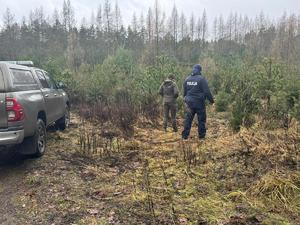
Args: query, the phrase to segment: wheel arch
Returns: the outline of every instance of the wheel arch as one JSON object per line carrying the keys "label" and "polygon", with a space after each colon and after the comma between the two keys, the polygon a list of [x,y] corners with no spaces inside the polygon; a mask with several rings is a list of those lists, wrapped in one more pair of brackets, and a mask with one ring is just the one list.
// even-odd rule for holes
{"label": "wheel arch", "polygon": [[47,126],[47,119],[45,111],[39,111],[37,116],[37,120],[38,119],[44,120],[42,121],[46,124],[44,125]]}

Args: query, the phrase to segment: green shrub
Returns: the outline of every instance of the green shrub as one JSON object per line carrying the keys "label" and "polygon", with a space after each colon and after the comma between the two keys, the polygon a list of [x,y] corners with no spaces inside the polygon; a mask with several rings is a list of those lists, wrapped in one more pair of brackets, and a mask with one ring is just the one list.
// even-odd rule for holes
{"label": "green shrub", "polygon": [[215,102],[216,107],[216,111],[219,112],[224,112],[228,110],[228,106],[230,105],[231,98],[230,94],[227,93],[223,91],[219,92],[219,93],[216,98],[216,104]]}
{"label": "green shrub", "polygon": [[242,102],[235,102],[233,106],[231,116],[230,125],[234,131],[239,131],[241,126],[242,125],[244,116],[245,116],[242,104],[240,103]]}
{"label": "green shrub", "polygon": [[294,108],[293,106],[292,116],[299,121],[300,121],[300,103],[298,102],[299,103],[295,103]]}
{"label": "green shrub", "polygon": [[213,74],[211,80],[211,85],[212,89],[215,94],[218,94],[221,89],[222,81],[221,76],[218,74]]}

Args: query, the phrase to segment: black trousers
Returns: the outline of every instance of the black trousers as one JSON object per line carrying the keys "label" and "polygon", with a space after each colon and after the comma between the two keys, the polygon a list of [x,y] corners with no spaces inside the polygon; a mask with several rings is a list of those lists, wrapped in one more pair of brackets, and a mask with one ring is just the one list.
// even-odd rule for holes
{"label": "black trousers", "polygon": [[182,133],[182,138],[187,139],[189,136],[195,114],[197,114],[198,118],[198,134],[199,138],[204,138],[206,134],[206,110],[205,105],[201,107],[192,108],[187,105],[186,106],[185,118],[184,125],[184,129]]}

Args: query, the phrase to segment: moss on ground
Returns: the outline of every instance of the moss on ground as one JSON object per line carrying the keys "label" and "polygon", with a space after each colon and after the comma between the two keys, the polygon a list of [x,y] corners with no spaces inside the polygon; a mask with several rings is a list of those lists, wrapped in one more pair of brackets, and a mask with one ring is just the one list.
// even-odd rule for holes
{"label": "moss on ground", "polygon": [[44,158],[34,162],[20,183],[22,187],[16,194],[16,207],[20,224],[197,224],[231,225],[236,224],[300,224],[300,197],[299,151],[300,135],[297,129],[265,131],[261,128],[244,129],[239,133],[234,133],[228,129],[225,114],[217,114],[208,119],[208,138],[204,141],[197,140],[194,127],[190,141],[181,141],[180,135],[154,128],[145,129],[142,123],[136,126],[134,139],[115,138],[110,142],[100,137],[102,127],[86,123],[85,133],[90,131],[99,136],[97,143],[92,150],[82,148],[82,131],[79,118],[73,114],[73,126],[66,132],[50,133],[49,148]]}

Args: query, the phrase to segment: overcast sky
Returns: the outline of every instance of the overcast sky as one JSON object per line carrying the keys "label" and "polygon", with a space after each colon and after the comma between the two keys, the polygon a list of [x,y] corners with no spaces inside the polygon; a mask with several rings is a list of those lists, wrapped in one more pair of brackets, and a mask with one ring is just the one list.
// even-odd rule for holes
{"label": "overcast sky", "polygon": [[[171,11],[175,2],[179,12],[184,12],[187,17],[192,13],[201,15],[204,8],[206,9],[210,23],[215,16],[222,14],[226,16],[231,12],[237,12],[242,14],[246,14],[251,17],[257,15],[262,11],[271,18],[277,18],[281,16],[283,12],[300,14],[300,0],[159,0],[160,7],[166,12],[167,16]],[[1,21],[6,8],[10,8],[16,19],[20,21],[24,15],[28,17],[30,10],[43,6],[45,14],[50,16],[55,9],[61,10],[63,4],[63,0],[0,0],[0,9]],[[121,9],[123,21],[126,25],[130,23],[133,12],[136,12],[138,17],[142,11],[146,14],[148,7],[154,5],[154,0],[117,0]],[[92,10],[96,14],[99,4],[103,4],[105,0],[71,0],[71,4],[75,10],[76,20],[80,23],[82,17],[86,17],[89,21]],[[111,1],[114,6],[115,0],[111,0]]]}

